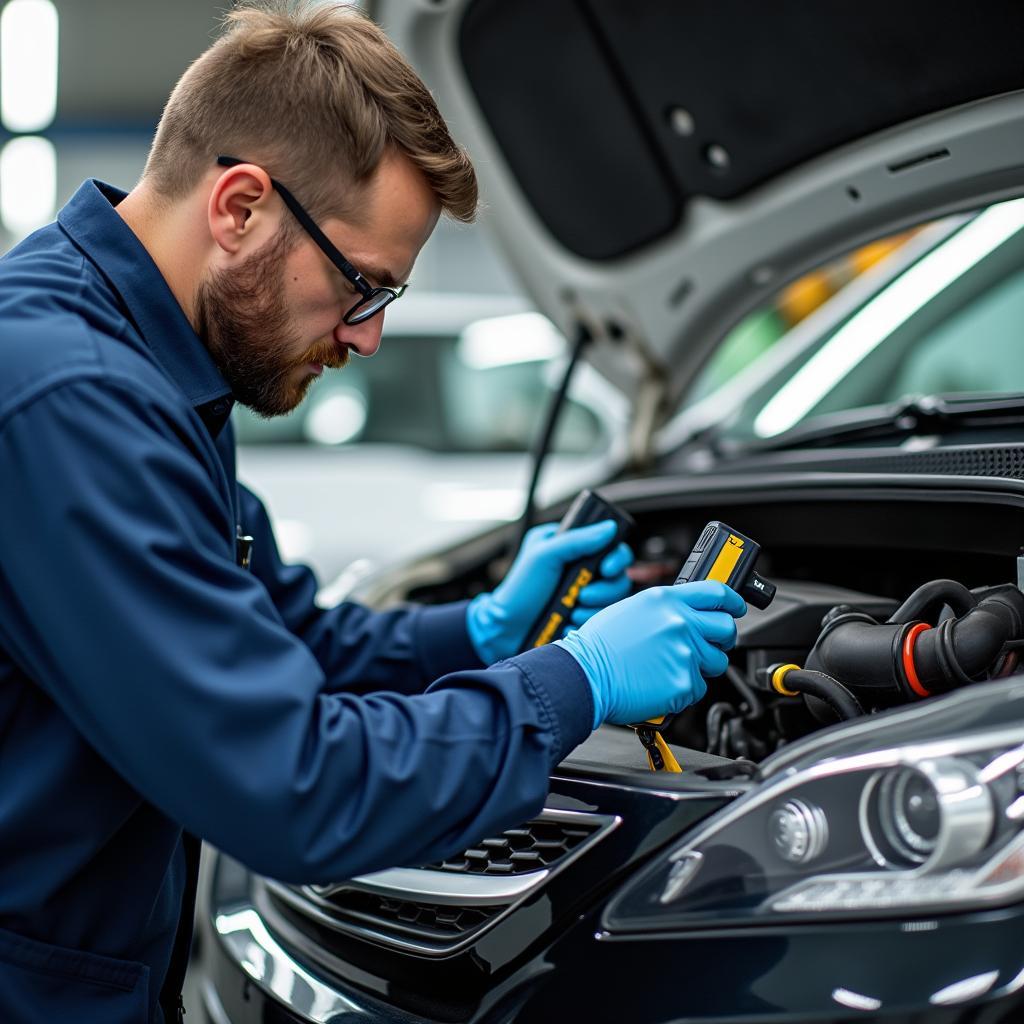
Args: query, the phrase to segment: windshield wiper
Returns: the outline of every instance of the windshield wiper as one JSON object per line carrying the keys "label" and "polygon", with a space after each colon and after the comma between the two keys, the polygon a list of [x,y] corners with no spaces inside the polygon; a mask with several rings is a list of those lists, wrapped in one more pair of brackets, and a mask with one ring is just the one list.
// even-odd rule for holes
{"label": "windshield wiper", "polygon": [[776,436],[744,445],[745,451],[780,450],[799,448],[828,447],[852,441],[942,435],[961,429],[1024,425],[1024,393],[1007,394],[941,394],[910,397],[898,402],[815,416]]}

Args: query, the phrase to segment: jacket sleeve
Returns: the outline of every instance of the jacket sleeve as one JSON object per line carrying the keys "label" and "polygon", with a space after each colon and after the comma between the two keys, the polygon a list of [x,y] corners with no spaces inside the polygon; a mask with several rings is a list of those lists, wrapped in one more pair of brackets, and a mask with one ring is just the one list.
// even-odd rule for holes
{"label": "jacket sleeve", "polygon": [[430,682],[453,671],[484,667],[469,639],[466,624],[466,602],[374,612],[355,602],[344,602],[326,610],[316,605],[317,579],[307,566],[282,563],[268,515],[260,499],[241,484],[239,488],[240,518],[244,530],[254,537],[251,570],[262,582],[287,628],[308,646],[324,673],[328,692],[365,693],[384,689],[409,694],[422,692]]}
{"label": "jacket sleeve", "polygon": [[420,695],[326,693],[324,671],[308,647],[286,625],[260,579],[237,567],[226,475],[209,461],[217,456],[193,413],[110,375],[53,386],[0,424],[0,584],[5,612],[0,628],[14,657],[106,761],[162,812],[261,873],[293,882],[324,882],[394,865],[432,861],[535,814],[544,802],[551,767],[589,733],[592,710],[588,684],[571,656],[557,648],[533,651],[490,668],[446,675]]}

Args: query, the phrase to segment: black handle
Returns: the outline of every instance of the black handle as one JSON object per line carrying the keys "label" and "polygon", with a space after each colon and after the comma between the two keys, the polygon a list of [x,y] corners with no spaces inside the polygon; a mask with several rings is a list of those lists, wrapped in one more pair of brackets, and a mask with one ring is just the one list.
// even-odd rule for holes
{"label": "black handle", "polygon": [[560,637],[578,600],[580,591],[589,583],[598,577],[600,564],[604,557],[626,538],[636,524],[630,515],[593,491],[584,489],[575,499],[560,522],[557,533],[561,533],[611,519],[618,525],[614,536],[601,550],[566,565],[555,590],[526,635],[525,648],[539,647]]}

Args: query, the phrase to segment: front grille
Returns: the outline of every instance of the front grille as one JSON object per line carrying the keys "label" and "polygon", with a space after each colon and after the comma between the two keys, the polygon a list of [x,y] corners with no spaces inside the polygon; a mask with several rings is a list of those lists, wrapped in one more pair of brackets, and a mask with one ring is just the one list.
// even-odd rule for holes
{"label": "front grille", "polygon": [[537,817],[519,827],[506,830],[500,836],[487,838],[453,858],[426,866],[433,870],[498,876],[524,874],[552,866],[596,832],[600,826],[592,823],[573,823]]}
{"label": "front grille", "polygon": [[550,877],[618,824],[619,818],[579,812],[545,809],[538,818],[483,840],[446,861],[415,868],[398,868],[328,885],[289,886],[266,879],[261,883],[270,895],[294,911],[327,928],[373,938],[397,947],[434,955],[445,953],[469,941],[529,896]]}
{"label": "front grille", "polygon": [[504,906],[454,906],[426,903],[383,897],[375,894],[349,889],[334,894],[330,901],[334,906],[369,923],[430,940],[460,937],[479,928],[503,910]]}

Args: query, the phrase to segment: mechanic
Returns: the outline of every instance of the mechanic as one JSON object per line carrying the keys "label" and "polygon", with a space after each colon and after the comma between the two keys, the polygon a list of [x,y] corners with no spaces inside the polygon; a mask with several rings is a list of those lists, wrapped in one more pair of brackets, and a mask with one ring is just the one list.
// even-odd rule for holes
{"label": "mechanic", "polygon": [[[230,411],[235,400],[268,417],[293,410],[322,369],[377,352],[385,304],[398,297],[441,212],[471,221],[478,201],[474,173],[419,79],[373,23],[344,7],[282,2],[243,6],[228,17],[225,34],[185,72],[165,108],[142,179],[131,194],[88,180],[57,217],[0,260],[0,813],[0,1019],[7,1024],[56,1020],[119,1022],[180,1018],[199,836],[263,874],[295,883],[327,882],[392,865],[433,861],[539,812],[553,766],[603,721],[623,723],[682,708],[705,693],[704,677],[722,672],[744,602],[719,583],[652,589],[627,599],[629,548],[614,549],[582,597],[575,630],[551,646],[519,654],[527,630],[566,563],[609,542],[609,522],[556,536],[550,524],[532,530],[502,584],[468,603],[375,612],[351,602],[319,610],[311,571],[282,564],[261,501],[237,482]],[[366,510],[356,496],[338,511],[338,528],[356,530]]]}

